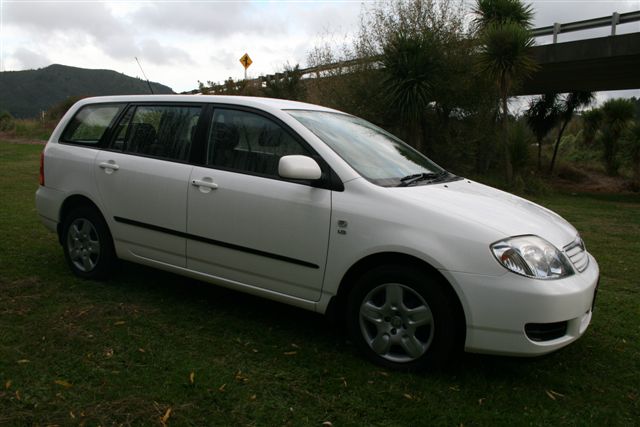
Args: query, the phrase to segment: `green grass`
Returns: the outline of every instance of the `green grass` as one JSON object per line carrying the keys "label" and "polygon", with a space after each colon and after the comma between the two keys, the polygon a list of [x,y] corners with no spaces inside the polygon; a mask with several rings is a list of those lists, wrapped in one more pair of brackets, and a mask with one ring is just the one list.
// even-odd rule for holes
{"label": "green grass", "polygon": [[593,324],[582,339],[562,350],[543,358],[523,359],[465,354],[452,368],[436,373],[410,374],[386,371],[361,359],[346,338],[319,315],[131,264],[124,264],[114,280],[102,283],[81,281],[70,274],[55,236],[47,232],[37,219],[34,204],[40,146],[0,143],[0,425],[159,425],[170,407],[167,425],[321,425],[326,421],[339,425],[407,426],[412,425],[631,425],[640,421],[640,298],[637,285],[640,274],[640,198],[628,196],[553,195],[537,201],[561,213],[581,231],[591,252],[597,257],[603,274]]}

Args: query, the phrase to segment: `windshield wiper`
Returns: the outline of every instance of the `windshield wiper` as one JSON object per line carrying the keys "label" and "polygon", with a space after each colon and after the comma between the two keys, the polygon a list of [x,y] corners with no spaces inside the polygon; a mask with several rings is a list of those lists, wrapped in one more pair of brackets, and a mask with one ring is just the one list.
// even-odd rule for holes
{"label": "windshield wiper", "polygon": [[427,173],[419,173],[406,176],[400,179],[400,183],[397,187],[403,187],[411,185],[420,181],[433,181],[438,180],[448,175],[447,171],[443,170],[442,172],[436,173],[431,172]]}

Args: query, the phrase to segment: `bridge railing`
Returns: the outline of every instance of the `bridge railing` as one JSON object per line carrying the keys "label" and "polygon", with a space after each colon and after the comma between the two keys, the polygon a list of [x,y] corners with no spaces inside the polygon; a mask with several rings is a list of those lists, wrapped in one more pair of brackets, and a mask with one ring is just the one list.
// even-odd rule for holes
{"label": "bridge railing", "polygon": [[616,29],[617,25],[640,21],[640,11],[632,11],[634,12],[622,13],[622,14],[615,12],[610,16],[599,17],[586,20],[567,23],[555,23],[552,25],[533,29],[532,33],[534,37],[553,35],[553,43],[557,43],[558,34],[563,33],[585,30],[611,26],[611,36],[616,36]]}

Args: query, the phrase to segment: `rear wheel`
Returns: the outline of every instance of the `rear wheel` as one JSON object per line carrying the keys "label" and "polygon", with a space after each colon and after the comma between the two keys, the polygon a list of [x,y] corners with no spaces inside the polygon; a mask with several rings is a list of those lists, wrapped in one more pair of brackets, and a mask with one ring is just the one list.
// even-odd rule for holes
{"label": "rear wheel", "polygon": [[87,206],[81,206],[73,209],[64,219],[61,239],[66,260],[71,269],[77,276],[90,279],[105,279],[111,274],[116,259],[111,236],[106,223],[98,211],[94,208]]}
{"label": "rear wheel", "polygon": [[377,267],[364,274],[355,284],[348,301],[347,320],[350,334],[359,349],[371,360],[388,368],[412,370],[440,366],[450,357],[455,350],[457,328],[454,304],[440,279],[418,268],[398,265]]}

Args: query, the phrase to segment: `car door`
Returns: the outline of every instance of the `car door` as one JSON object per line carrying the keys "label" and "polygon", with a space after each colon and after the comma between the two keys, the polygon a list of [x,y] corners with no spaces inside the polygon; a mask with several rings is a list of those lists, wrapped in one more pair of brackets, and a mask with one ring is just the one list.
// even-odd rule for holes
{"label": "car door", "polygon": [[280,156],[294,154],[311,155],[310,149],[280,124],[270,118],[256,112],[216,107],[209,132],[204,165],[193,167],[188,195],[187,232],[187,268],[235,282],[312,301],[319,300],[327,254],[331,209],[331,190],[315,187],[307,182],[292,182],[280,178],[277,173]]}
{"label": "car door", "polygon": [[201,115],[202,107],[197,105],[132,105],[127,111],[116,128],[112,139],[107,149],[101,151],[95,159],[94,169],[101,202],[112,226],[112,234],[117,248],[124,252],[120,257],[145,259],[182,267],[186,265],[186,241],[184,235],[186,231],[187,188],[192,168],[189,162],[192,141]]}

